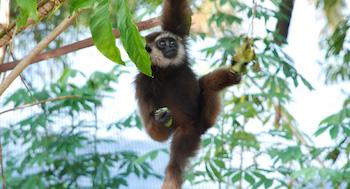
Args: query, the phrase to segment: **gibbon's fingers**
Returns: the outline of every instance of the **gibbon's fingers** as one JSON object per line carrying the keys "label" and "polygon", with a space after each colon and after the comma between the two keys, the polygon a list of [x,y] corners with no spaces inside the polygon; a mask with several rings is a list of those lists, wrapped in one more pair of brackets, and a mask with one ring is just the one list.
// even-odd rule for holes
{"label": "gibbon's fingers", "polygon": [[154,112],[154,115],[155,121],[161,124],[163,124],[167,127],[171,127],[173,121],[170,110],[166,107],[162,107],[164,108],[160,108]]}

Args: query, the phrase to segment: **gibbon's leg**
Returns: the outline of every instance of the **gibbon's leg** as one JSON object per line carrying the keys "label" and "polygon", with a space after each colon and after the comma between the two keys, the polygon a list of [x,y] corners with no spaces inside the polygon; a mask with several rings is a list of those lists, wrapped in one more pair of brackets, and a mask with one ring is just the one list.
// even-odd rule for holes
{"label": "gibbon's leg", "polygon": [[241,78],[241,74],[237,72],[229,70],[231,68],[222,68],[213,71],[204,76],[199,79],[199,83],[201,92],[200,103],[201,101],[201,121],[200,123],[203,130],[202,132],[204,132],[214,124],[219,113],[221,108],[219,95],[218,95],[221,90],[229,86],[240,83]]}
{"label": "gibbon's leg", "polygon": [[168,124],[171,117],[170,111],[157,111],[153,105],[148,101],[144,99],[138,101],[140,114],[143,121],[143,124],[147,132],[151,138],[157,141],[161,142],[167,140],[170,136],[172,132],[172,129]]}
{"label": "gibbon's leg", "polygon": [[185,126],[181,126],[176,129],[174,133],[172,141],[171,146],[170,158],[169,163],[166,169],[166,174],[163,185],[162,185],[161,189],[180,189],[183,181],[183,174],[185,170],[185,166],[187,165],[187,162],[190,157],[194,156],[198,148],[199,148],[201,135],[199,129],[194,125],[187,125]]}

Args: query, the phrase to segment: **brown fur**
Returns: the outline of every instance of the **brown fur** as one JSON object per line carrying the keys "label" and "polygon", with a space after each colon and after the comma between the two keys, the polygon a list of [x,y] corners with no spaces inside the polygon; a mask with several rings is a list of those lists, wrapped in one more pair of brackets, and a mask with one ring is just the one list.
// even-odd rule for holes
{"label": "brown fur", "polygon": [[165,0],[163,6],[162,25],[162,29],[165,31],[169,31],[183,38],[189,34],[190,27],[191,23],[191,10],[187,1],[185,0]]}
{"label": "brown fur", "polygon": [[[241,78],[240,74],[231,72],[229,69],[218,69],[204,76],[198,80],[189,66],[186,51],[183,56],[183,60],[179,63],[178,62],[164,66],[158,65],[163,62],[152,63],[153,78],[147,76],[141,73],[138,74],[135,81],[136,87],[136,97],[138,101],[140,114],[145,128],[151,138],[157,141],[166,141],[171,135],[172,138],[169,163],[166,169],[166,174],[162,189],[180,189],[183,181],[183,175],[189,158],[194,156],[200,145],[201,135],[207,131],[214,123],[220,111],[220,101],[218,93],[226,87],[239,83]],[[186,43],[185,38],[188,34],[190,15],[191,11],[186,0],[165,0],[164,4],[162,22],[162,30],[173,33],[182,39],[177,42],[182,44],[186,50]],[[170,111],[173,122],[170,128],[165,126],[165,124],[157,122],[154,117],[154,112],[163,107],[167,107]],[[151,45],[162,32],[155,32],[146,37],[147,44]]]}

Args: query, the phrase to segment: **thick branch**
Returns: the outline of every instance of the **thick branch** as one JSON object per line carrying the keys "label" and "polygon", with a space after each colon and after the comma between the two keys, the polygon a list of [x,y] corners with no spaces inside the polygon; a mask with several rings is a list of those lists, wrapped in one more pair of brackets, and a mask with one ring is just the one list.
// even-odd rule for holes
{"label": "thick branch", "polygon": [[33,49],[29,55],[20,62],[18,64],[14,69],[4,80],[0,85],[0,97],[4,92],[9,86],[19,75],[32,61],[40,52],[48,46],[51,41],[52,41],[70,25],[71,25],[73,21],[74,21],[78,14],[77,13],[69,17],[64,20],[46,37]]}
{"label": "thick branch", "polygon": [[[93,38],[89,38],[64,46],[54,50],[39,54],[31,61],[31,64],[48,59],[57,57],[85,48],[89,47],[94,45],[92,39]],[[141,31],[149,29],[157,26],[160,25],[160,21],[159,17],[157,17],[144,21],[140,22],[137,24],[139,31]],[[20,60],[19,61],[15,61],[7,63],[0,65],[0,73],[3,72],[13,69],[18,63]],[[115,37],[117,38],[121,35],[119,35],[119,32],[116,28],[113,31]]]}
{"label": "thick branch", "polygon": [[[6,29],[2,31],[0,31],[0,47],[1,47],[8,44],[12,39],[12,37],[14,37],[14,32],[16,32],[15,34],[17,34],[24,30],[31,25],[34,24],[33,21],[29,20],[27,24],[25,26],[16,29],[16,24],[15,22],[10,24],[10,26]],[[38,7],[38,13],[39,21],[43,20],[46,17],[54,10],[60,6],[65,0],[49,0],[49,1],[42,5]]]}
{"label": "thick branch", "polygon": [[282,1],[279,7],[279,13],[284,16],[279,18],[276,26],[276,32],[278,36],[275,39],[276,43],[281,44],[285,43],[287,40],[289,27],[292,15],[292,13],[294,6],[294,0],[284,0],[286,1]]}

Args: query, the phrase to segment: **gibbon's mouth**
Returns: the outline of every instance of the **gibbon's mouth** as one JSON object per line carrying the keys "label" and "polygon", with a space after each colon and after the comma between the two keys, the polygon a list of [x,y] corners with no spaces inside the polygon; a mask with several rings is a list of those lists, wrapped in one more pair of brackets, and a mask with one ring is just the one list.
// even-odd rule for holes
{"label": "gibbon's mouth", "polygon": [[177,53],[177,50],[175,49],[170,49],[172,50],[163,51],[163,55],[167,58],[172,58],[176,57]]}

